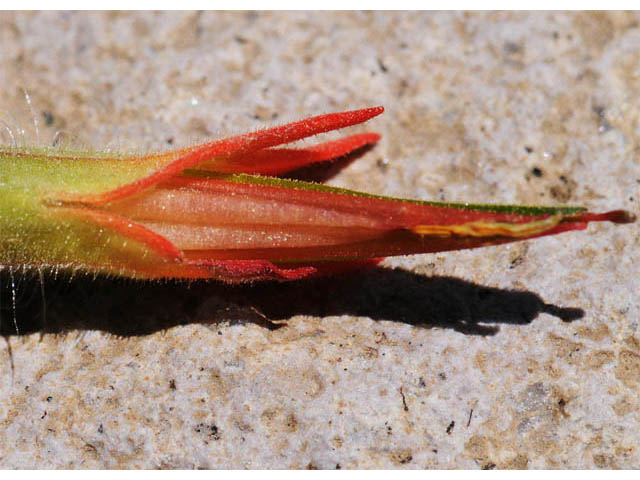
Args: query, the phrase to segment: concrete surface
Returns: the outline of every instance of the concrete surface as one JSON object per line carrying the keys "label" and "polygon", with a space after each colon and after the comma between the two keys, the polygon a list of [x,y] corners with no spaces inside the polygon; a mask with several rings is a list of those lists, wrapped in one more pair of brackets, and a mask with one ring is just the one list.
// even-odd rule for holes
{"label": "concrete surface", "polygon": [[[388,259],[381,270],[329,280],[230,288],[214,284],[143,285],[113,280],[46,278],[47,316],[43,323],[38,279],[18,277],[16,315],[22,334],[12,334],[10,278],[2,276],[3,345],[0,354],[0,468],[640,468],[640,314],[638,266],[640,235],[638,223],[629,226],[593,225],[587,231],[483,250]],[[640,15],[615,13],[125,13],[0,13],[0,137],[9,143],[9,127],[17,142],[63,143],[105,149],[145,151],[178,146],[326,112],[382,104],[388,110],[365,127],[383,134],[381,143],[343,170],[330,183],[380,194],[443,200],[585,205],[596,211],[623,207],[639,213],[640,188]],[[264,316],[285,326],[270,329]]]}

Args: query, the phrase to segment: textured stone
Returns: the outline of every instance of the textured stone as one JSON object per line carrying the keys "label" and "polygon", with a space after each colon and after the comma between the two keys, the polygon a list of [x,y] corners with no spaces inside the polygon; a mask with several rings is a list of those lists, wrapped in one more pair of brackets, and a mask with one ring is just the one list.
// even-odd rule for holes
{"label": "textured stone", "polygon": [[[9,278],[2,274],[2,331],[8,334],[0,356],[0,468],[62,468],[636,468],[640,467],[640,336],[639,223],[627,226],[595,225],[583,232],[481,250],[387,259],[384,270],[286,285],[270,284],[232,288],[214,284],[142,284],[106,279],[48,277],[44,286],[49,308],[43,327],[38,279],[19,279],[17,319],[23,334],[13,335]],[[596,211],[622,207],[637,212],[640,195],[640,15],[631,13],[137,13],[35,13],[0,13],[0,139],[4,142],[54,144],[131,151],[171,148],[325,112],[383,104],[387,112],[361,128],[381,132],[383,141],[331,180],[332,184],[381,194],[444,200],[585,205]],[[284,326],[273,330],[264,316]]]}

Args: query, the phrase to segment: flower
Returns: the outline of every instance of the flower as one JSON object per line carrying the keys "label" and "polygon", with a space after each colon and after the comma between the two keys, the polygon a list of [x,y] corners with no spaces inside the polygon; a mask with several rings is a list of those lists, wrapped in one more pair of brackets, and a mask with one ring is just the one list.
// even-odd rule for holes
{"label": "flower", "polygon": [[630,222],[634,216],[622,210],[593,215],[580,207],[533,207],[440,203],[382,197],[318,184],[272,177],[302,166],[332,159],[379,141],[376,133],[362,133],[310,147],[297,149],[275,147],[313,135],[363,122],[383,112],[381,107],[324,115],[281,126],[158,155],[126,157],[83,153],[22,150],[0,150],[0,161],[10,182],[0,184],[10,194],[0,199],[0,263],[21,267],[35,266],[143,278],[214,278],[229,282],[296,279],[350,265],[371,263],[380,257],[480,247],[585,228],[589,221]]}

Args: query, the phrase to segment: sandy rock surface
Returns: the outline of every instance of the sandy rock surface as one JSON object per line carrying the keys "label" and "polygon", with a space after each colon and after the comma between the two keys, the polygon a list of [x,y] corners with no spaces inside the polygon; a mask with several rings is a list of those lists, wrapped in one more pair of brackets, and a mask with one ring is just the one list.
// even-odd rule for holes
{"label": "sandy rock surface", "polygon": [[[230,287],[214,284],[144,284],[106,279],[46,278],[47,316],[43,323],[38,279],[18,278],[16,315],[22,334],[12,332],[11,284],[6,271],[2,274],[2,342],[0,358],[0,468],[595,468],[640,468],[640,275],[640,223],[625,226],[591,225],[587,231],[479,250],[388,259],[382,268],[365,273],[296,283]],[[172,148],[327,112],[384,104],[386,114],[350,131],[374,130],[382,134],[382,141],[332,179],[332,184],[380,194],[427,199],[502,203],[579,204],[597,211],[618,208],[640,211],[640,18],[639,14],[551,13],[338,13],[121,14],[1,13],[0,24],[0,137],[3,143],[58,143],[102,149],[144,152]]]}

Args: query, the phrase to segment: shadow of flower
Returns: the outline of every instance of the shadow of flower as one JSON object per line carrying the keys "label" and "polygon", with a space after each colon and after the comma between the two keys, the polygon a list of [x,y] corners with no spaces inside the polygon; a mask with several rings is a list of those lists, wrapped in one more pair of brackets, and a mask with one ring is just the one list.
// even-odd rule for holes
{"label": "shadow of flower", "polygon": [[[487,287],[453,277],[428,277],[404,271],[375,267],[337,276],[280,284],[272,282],[238,286],[230,286],[212,282],[147,282],[99,277],[46,278],[44,284],[46,304],[42,302],[40,282],[37,277],[24,275],[16,279],[15,317],[21,335],[37,331],[55,333],[77,330],[99,330],[122,336],[144,335],[175,326],[192,323],[252,322],[270,328],[277,328],[294,315],[306,315],[319,317],[347,315],[399,322],[425,327],[449,328],[469,335],[493,335],[498,332],[500,324],[529,324],[541,313],[548,313],[568,322],[584,317],[583,310],[547,304],[536,293]],[[9,275],[0,273],[1,313],[0,335],[15,335],[13,297]]]}

